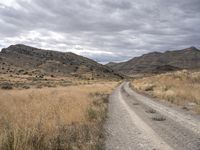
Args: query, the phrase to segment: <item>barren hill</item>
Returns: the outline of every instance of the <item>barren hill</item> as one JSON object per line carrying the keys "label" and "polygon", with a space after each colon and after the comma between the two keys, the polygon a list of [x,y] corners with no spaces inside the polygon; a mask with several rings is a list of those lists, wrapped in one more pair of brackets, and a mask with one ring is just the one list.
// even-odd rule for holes
{"label": "barren hill", "polygon": [[96,77],[105,78],[103,77],[117,78],[121,78],[121,76],[115,73],[114,72],[113,70],[106,66],[100,64],[92,60],[82,56],[80,56],[70,52],[65,52],[67,53],[62,52],[46,50],[36,48],[20,44],[16,44],[18,45],[12,45],[7,48],[2,49],[0,53],[0,72],[3,73],[29,74],[48,75],[58,75],[62,76],[64,75],[83,76],[92,78]]}
{"label": "barren hill", "polygon": [[169,51],[163,52],[165,53],[158,52],[154,52],[142,55],[143,56],[137,57],[136,57],[126,62],[118,63],[112,63],[106,64],[114,70],[120,73],[126,74],[128,75],[140,73],[159,73],[176,70],[183,69],[199,69],[200,67],[200,50],[194,47],[190,47],[182,50]]}

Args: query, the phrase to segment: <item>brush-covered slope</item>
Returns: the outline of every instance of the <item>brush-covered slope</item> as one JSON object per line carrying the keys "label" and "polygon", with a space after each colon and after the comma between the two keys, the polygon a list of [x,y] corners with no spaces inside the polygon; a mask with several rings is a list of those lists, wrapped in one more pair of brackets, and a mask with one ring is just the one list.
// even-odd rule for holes
{"label": "brush-covered slope", "polygon": [[109,63],[108,66],[112,68],[114,70],[120,73],[126,74],[128,75],[140,73],[159,73],[177,70],[182,69],[196,69],[200,68],[200,50],[194,47],[190,47],[182,50],[168,51],[167,51],[163,53],[158,52],[154,52],[147,54],[145,54],[139,57],[136,57],[126,62],[118,63]]}
{"label": "brush-covered slope", "polygon": [[7,73],[28,74],[32,74],[55,75],[71,75],[78,76],[89,75],[93,77],[103,77],[116,78],[120,78],[121,76],[115,73],[114,72],[113,70],[106,66],[100,64],[90,59],[75,54],[70,52],[65,52],[67,53],[62,52],[46,50],[44,50],[28,46],[19,44],[15,45],[12,45],[7,48],[2,49],[0,53],[0,72],[3,73]]}

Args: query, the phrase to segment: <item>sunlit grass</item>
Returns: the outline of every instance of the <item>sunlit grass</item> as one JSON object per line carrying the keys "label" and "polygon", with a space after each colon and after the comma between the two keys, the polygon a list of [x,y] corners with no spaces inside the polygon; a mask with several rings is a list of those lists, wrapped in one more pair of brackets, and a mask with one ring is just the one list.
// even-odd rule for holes
{"label": "sunlit grass", "polygon": [[159,98],[166,100],[170,102],[178,105],[182,105],[186,107],[192,107],[195,111],[200,112],[200,72],[195,72],[189,71],[183,70],[185,71],[178,71],[176,72],[163,74],[134,80],[133,83],[134,88],[145,92]]}
{"label": "sunlit grass", "polygon": [[[14,89],[12,90],[0,90],[0,149],[11,150],[24,150],[47,149],[96,149],[103,142],[100,139],[102,132],[102,127],[101,123],[105,116],[106,112],[106,101],[104,95],[109,94],[116,85],[113,81],[106,83],[99,83],[87,85],[81,85],[64,87],[35,89],[19,90]],[[91,109],[89,113],[89,119],[88,116],[88,110]],[[97,92],[101,93],[98,96]],[[93,116],[93,111],[95,112]]]}

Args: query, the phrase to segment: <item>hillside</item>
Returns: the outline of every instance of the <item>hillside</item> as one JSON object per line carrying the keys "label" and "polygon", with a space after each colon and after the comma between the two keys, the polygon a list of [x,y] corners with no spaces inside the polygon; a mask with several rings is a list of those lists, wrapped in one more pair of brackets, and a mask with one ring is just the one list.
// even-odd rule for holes
{"label": "hillside", "polygon": [[137,57],[136,57],[126,62],[118,63],[110,63],[107,65],[117,72],[129,75],[140,73],[159,73],[184,69],[196,69],[200,68],[200,50],[194,47],[190,47],[182,50],[168,51],[167,51],[163,53],[159,52],[154,52],[142,55],[143,56]]}
{"label": "hillside", "polygon": [[106,66],[100,64],[90,59],[75,54],[70,52],[65,52],[67,53],[62,52],[46,50],[44,50],[28,46],[20,44],[16,44],[18,45],[12,45],[7,48],[2,49],[0,53],[0,73],[6,74],[7,73],[16,74],[20,75],[21,74],[26,75],[24,74],[33,75],[37,75],[66,76],[73,76],[89,78],[96,78],[94,77],[103,78],[121,78],[121,76],[115,73],[114,72],[113,70]]}

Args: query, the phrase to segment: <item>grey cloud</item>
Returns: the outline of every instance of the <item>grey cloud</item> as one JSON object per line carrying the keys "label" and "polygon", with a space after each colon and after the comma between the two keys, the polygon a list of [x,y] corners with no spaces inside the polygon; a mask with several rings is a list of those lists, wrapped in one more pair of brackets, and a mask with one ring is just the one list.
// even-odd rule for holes
{"label": "grey cloud", "polygon": [[[33,46],[64,51],[72,51],[76,52],[73,47],[80,46],[83,50],[82,55],[92,58],[100,62],[115,61],[120,61],[152,51],[161,51],[173,49],[179,49],[191,46],[200,47],[200,30],[199,26],[200,22],[200,0],[170,0],[166,1],[162,0],[105,0],[72,0],[32,0],[28,1],[20,0],[15,0],[19,7],[4,6],[4,4],[0,4],[0,41],[1,47],[5,47],[11,44],[20,43],[28,44]],[[98,53],[85,53],[84,50],[94,51],[98,51]],[[109,52],[113,55],[106,55],[105,52]]]}
{"label": "grey cloud", "polygon": [[123,0],[125,1],[113,0],[114,1],[103,0],[102,3],[104,6],[110,9],[119,9],[126,10],[131,8],[132,6],[132,5],[131,1]]}

